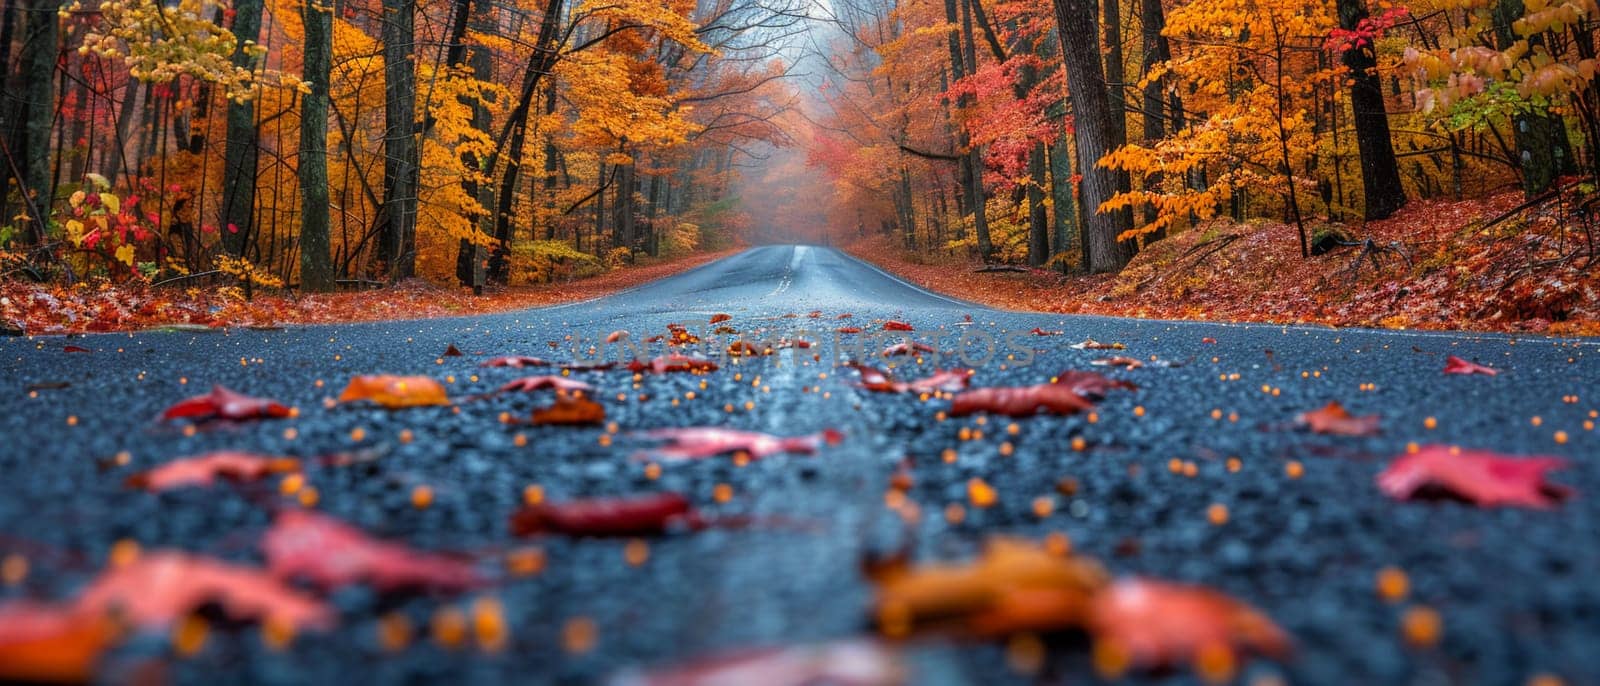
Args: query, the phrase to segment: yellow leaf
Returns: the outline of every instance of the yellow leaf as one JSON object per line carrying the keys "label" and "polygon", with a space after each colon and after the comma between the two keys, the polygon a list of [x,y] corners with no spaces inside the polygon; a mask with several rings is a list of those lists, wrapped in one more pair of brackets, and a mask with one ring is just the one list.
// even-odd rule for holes
{"label": "yellow leaf", "polygon": [[118,247],[115,252],[115,256],[118,261],[122,262],[130,267],[134,265],[135,253],[135,248],[131,245],[125,244]]}
{"label": "yellow leaf", "polygon": [[116,195],[109,193],[102,193],[99,197],[101,202],[104,206],[109,214],[118,214],[120,211],[120,200]]}

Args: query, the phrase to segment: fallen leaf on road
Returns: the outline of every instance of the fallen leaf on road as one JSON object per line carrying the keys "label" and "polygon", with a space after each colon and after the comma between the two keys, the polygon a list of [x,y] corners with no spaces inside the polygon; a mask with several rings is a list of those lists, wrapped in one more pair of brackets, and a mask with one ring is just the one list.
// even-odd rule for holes
{"label": "fallen leaf on road", "polygon": [[1135,358],[1124,356],[1115,356],[1113,357],[1098,359],[1090,363],[1097,366],[1105,366],[1118,367],[1128,370],[1132,370],[1140,368],[1144,366],[1143,362]]}
{"label": "fallen leaf on road", "polygon": [[0,605],[0,680],[45,683],[86,683],[91,682],[99,655],[119,637],[115,623],[105,616],[77,612],[73,607],[22,601],[12,601]]}
{"label": "fallen leaf on road", "polygon": [[752,459],[760,459],[781,453],[795,453],[812,454],[823,445],[835,445],[843,439],[842,433],[829,429],[813,434],[791,437],[781,437],[759,432],[734,430],[718,427],[661,428],[637,434],[644,439],[664,441],[664,444],[635,454],[633,459],[689,460],[742,452]]}
{"label": "fallen leaf on road", "polygon": [[530,422],[535,425],[557,425],[572,426],[597,425],[603,422],[605,417],[605,409],[601,404],[589,399],[579,392],[558,391],[554,403],[546,407],[533,409]]}
{"label": "fallen leaf on road", "polygon": [[560,391],[589,391],[593,388],[585,382],[554,375],[538,375],[519,378],[501,386],[496,392],[502,393],[509,392],[532,392],[545,389],[554,389]]}
{"label": "fallen leaf on road", "polygon": [[1148,579],[1132,578],[1119,580],[1094,596],[1088,611],[1088,626],[1096,645],[1096,652],[1106,651],[1123,656],[1133,665],[1146,668],[1171,667],[1190,664],[1204,650],[1225,650],[1230,656],[1249,653],[1273,657],[1287,656],[1292,646],[1288,635],[1267,617],[1251,607],[1215,590]]}
{"label": "fallen leaf on road", "polygon": [[636,360],[631,361],[628,366],[629,370],[635,373],[650,372],[658,374],[681,372],[699,373],[718,370],[718,366],[715,362],[703,357],[673,353],[668,355],[657,357],[647,362]]}
{"label": "fallen leaf on road", "polygon": [[938,391],[955,392],[967,389],[972,372],[971,370],[939,370],[929,377],[908,382],[898,381],[885,371],[859,364],[849,364],[859,373],[861,381],[860,387],[871,391],[897,393],[913,392],[920,393],[932,393]]}
{"label": "fallen leaf on road", "polygon": [[1377,485],[1385,494],[1398,499],[1413,499],[1441,493],[1483,506],[1518,506],[1543,509],[1552,507],[1573,494],[1572,488],[1545,481],[1547,472],[1566,467],[1567,462],[1563,458],[1538,456],[1514,457],[1487,451],[1462,450],[1442,445],[1424,446],[1414,453],[1398,456],[1377,478]]}
{"label": "fallen leaf on road", "polygon": [[1353,416],[1338,401],[1331,401],[1320,409],[1299,413],[1295,419],[1296,423],[1315,433],[1348,436],[1372,436],[1379,433],[1380,416],[1376,414],[1360,416]]}
{"label": "fallen leaf on road", "polygon": [[892,564],[875,568],[872,579],[877,587],[873,613],[880,631],[890,636],[901,637],[912,631],[928,629],[993,636],[1022,631],[1054,631],[1082,625],[1092,596],[1107,581],[1103,568],[1093,560],[1051,552],[1032,542],[998,537],[987,542],[978,559],[963,563],[936,563],[913,566]]}
{"label": "fallen leaf on road", "polygon": [[1086,399],[1096,401],[1104,398],[1109,391],[1118,389],[1134,391],[1138,390],[1138,386],[1130,382],[1111,378],[1095,372],[1075,370],[1071,370],[1058,373],[1050,382],[1055,385],[1068,387],[1074,392]]}
{"label": "fallen leaf on road", "polygon": [[368,375],[353,377],[339,397],[339,402],[349,402],[367,400],[388,408],[400,408],[450,404],[443,384],[431,378],[423,376]]}
{"label": "fallen leaf on road", "polygon": [[172,461],[147,471],[130,476],[125,483],[131,487],[157,491],[189,486],[210,486],[219,478],[239,482],[252,482],[273,474],[297,472],[301,469],[300,461],[293,458],[266,456],[234,451],[219,451]]}
{"label": "fallen leaf on road", "polygon": [[789,646],[746,649],[702,658],[679,665],[645,672],[628,671],[611,680],[611,686],[733,686],[737,685],[786,686],[896,686],[907,682],[907,669],[896,650],[876,642],[864,640],[850,640],[813,645]]}
{"label": "fallen leaf on road", "polygon": [[1479,374],[1494,376],[1498,374],[1499,370],[1472,362],[1453,355],[1447,357],[1443,373],[1464,375]]}
{"label": "fallen leaf on road", "polygon": [[162,413],[161,418],[165,420],[181,418],[201,420],[216,418],[235,420],[290,417],[294,414],[292,409],[273,400],[248,396],[230,390],[220,385],[215,385],[209,393],[189,398],[172,405]]}
{"label": "fallen leaf on road", "polygon": [[484,581],[471,563],[445,556],[418,551],[407,546],[375,539],[353,526],[331,517],[299,509],[288,509],[281,512],[261,540],[260,545],[272,573],[285,580],[305,580],[324,589],[333,589],[367,582],[382,593],[405,589],[462,590],[480,586]]}
{"label": "fallen leaf on road", "polygon": [[1057,330],[1045,330],[1036,326],[1029,333],[1039,336],[1053,336],[1062,335],[1064,332]]}
{"label": "fallen leaf on road", "polygon": [[1218,343],[1216,339],[1212,337],[1204,337],[1200,340],[1202,344],[1213,344]]}
{"label": "fallen leaf on road", "polygon": [[607,335],[605,339],[604,339],[606,343],[612,344],[616,343],[625,338],[629,337],[629,333],[625,330],[616,330]]}
{"label": "fallen leaf on road", "polygon": [[899,320],[889,320],[883,323],[883,330],[898,331],[913,331],[914,327],[910,324]]}
{"label": "fallen leaf on road", "polygon": [[962,416],[982,412],[1018,417],[1032,416],[1042,410],[1059,415],[1069,415],[1093,408],[1093,404],[1068,385],[1046,383],[1027,387],[997,387],[974,389],[956,394],[952,399],[949,415]]}
{"label": "fallen leaf on road", "polygon": [[541,358],[526,356],[502,356],[489,359],[479,364],[482,367],[498,367],[521,368],[533,366],[547,366],[551,363]]}
{"label": "fallen leaf on road", "polygon": [[723,313],[717,313],[712,316],[709,321],[709,324],[715,324],[733,319],[731,315]]}
{"label": "fallen leaf on road", "polygon": [[510,522],[511,530],[515,535],[556,534],[574,536],[609,537],[660,535],[678,526],[698,527],[701,519],[687,499],[679,493],[665,492],[647,495],[586,499],[525,506],[512,515]]}
{"label": "fallen leaf on road", "polygon": [[1084,341],[1069,346],[1070,348],[1080,350],[1122,350],[1127,348],[1123,343],[1102,343],[1087,337]]}
{"label": "fallen leaf on road", "polygon": [[907,341],[888,346],[880,353],[884,357],[888,357],[902,355],[915,355],[925,353],[932,353],[936,351],[932,346],[917,342]]}
{"label": "fallen leaf on road", "polygon": [[266,571],[176,551],[155,551],[143,554],[132,562],[105,571],[83,591],[75,603],[78,609],[101,616],[115,616],[142,628],[163,628],[213,602],[230,618],[236,620],[259,620],[296,628],[330,628],[334,622],[333,611],[321,602],[283,583]]}
{"label": "fallen leaf on road", "polygon": [[743,356],[760,356],[772,353],[771,349],[759,347],[749,342],[741,340],[737,340],[727,346],[727,351],[728,355],[736,357]]}
{"label": "fallen leaf on road", "polygon": [[87,348],[74,345],[67,345],[63,347],[63,352],[70,353],[87,353],[92,352]]}
{"label": "fallen leaf on road", "polygon": [[862,328],[851,326],[849,327],[841,327],[835,330],[838,334],[858,334],[862,332]]}
{"label": "fallen leaf on road", "polygon": [[464,355],[453,343],[447,345],[447,348],[442,355],[444,357],[459,357]]}

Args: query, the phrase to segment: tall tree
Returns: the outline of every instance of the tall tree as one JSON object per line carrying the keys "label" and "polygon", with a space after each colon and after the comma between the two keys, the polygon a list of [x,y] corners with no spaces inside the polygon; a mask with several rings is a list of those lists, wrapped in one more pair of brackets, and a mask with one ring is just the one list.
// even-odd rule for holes
{"label": "tall tree", "polygon": [[[1564,123],[1557,116],[1542,108],[1527,107],[1518,109],[1512,116],[1513,134],[1525,195],[1531,198],[1551,188],[1560,174],[1573,172],[1576,168]],[[1505,51],[1513,50],[1521,39],[1529,49],[1522,53],[1536,55],[1546,40],[1541,31],[1524,37],[1519,37],[1513,27],[1527,13],[1523,0],[1500,0],[1494,5],[1493,22],[1498,49]]]}
{"label": "tall tree", "polygon": [[302,199],[300,237],[301,290],[308,292],[328,292],[334,289],[334,272],[331,257],[329,190],[327,167],[327,136],[332,46],[331,7],[319,5],[316,0],[305,0],[302,11],[304,27],[303,78],[310,90],[302,99],[298,164],[298,177]]}
{"label": "tall tree", "polygon": [[[1381,86],[1376,70],[1375,42],[1369,37],[1358,37],[1349,41],[1341,55],[1341,61],[1348,70],[1348,80],[1355,135],[1357,139],[1362,172],[1365,220],[1375,220],[1389,217],[1407,202],[1400,178],[1398,164],[1392,145],[1390,129]],[[1336,0],[1340,28],[1354,32],[1369,15],[1365,0]]]}
{"label": "tall tree", "polygon": [[21,134],[11,147],[11,155],[23,195],[23,204],[30,218],[26,238],[29,243],[38,244],[44,242],[48,215],[53,193],[50,142],[55,116],[55,75],[59,50],[58,12],[60,0],[25,0],[22,4],[25,19],[23,40],[19,57],[22,79],[20,117],[17,125]]}
{"label": "tall tree", "polygon": [[383,207],[379,223],[379,248],[377,255],[387,271],[390,281],[414,276],[416,256],[415,236],[419,174],[419,150],[417,138],[415,82],[415,0],[383,0],[382,36],[385,71],[385,114]]}
{"label": "tall tree", "polygon": [[[223,179],[222,218],[226,228],[221,237],[224,252],[239,257],[250,243],[254,227],[255,193],[258,169],[258,134],[256,124],[256,98],[230,100],[227,108]],[[263,0],[235,0],[233,31],[239,42],[231,60],[236,67],[249,68],[257,61],[250,45],[259,38]]]}
{"label": "tall tree", "polygon": [[1100,166],[1098,162],[1111,148],[1115,133],[1107,87],[1102,70],[1094,0],[1052,0],[1066,75],[1075,131],[1081,182],[1082,201],[1088,214],[1084,245],[1088,269],[1093,272],[1118,271],[1132,259],[1133,251],[1129,243],[1118,240],[1118,236],[1131,227],[1130,214],[1125,209],[1111,212],[1094,211],[1115,194],[1127,190],[1127,173]]}
{"label": "tall tree", "polygon": [[511,224],[517,183],[527,138],[527,120],[538,93],[541,80],[555,65],[560,56],[557,46],[559,28],[564,5],[562,0],[547,0],[535,43],[529,57],[518,99],[499,138],[496,154],[485,168],[490,172],[495,168],[501,150],[505,150],[505,169],[499,181],[498,193],[492,216],[495,245],[491,252],[488,268],[488,281],[499,284],[508,283],[510,274]]}

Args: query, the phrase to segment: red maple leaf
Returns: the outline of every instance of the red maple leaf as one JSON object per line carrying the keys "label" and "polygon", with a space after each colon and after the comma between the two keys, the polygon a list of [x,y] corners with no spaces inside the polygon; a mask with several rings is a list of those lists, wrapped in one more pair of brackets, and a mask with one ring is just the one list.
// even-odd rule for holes
{"label": "red maple leaf", "polygon": [[1463,375],[1480,374],[1492,376],[1499,374],[1499,370],[1462,359],[1454,355],[1449,355],[1447,359],[1443,372],[1447,374],[1459,374]]}
{"label": "red maple leaf", "polygon": [[237,620],[262,620],[299,628],[330,628],[334,622],[333,611],[321,602],[285,584],[266,571],[175,551],[157,551],[143,554],[136,561],[106,570],[82,592],[74,604],[78,610],[104,616],[111,613],[137,626],[150,628],[166,626],[208,604],[215,603],[231,618]]}
{"label": "red maple leaf", "polygon": [[887,372],[871,367],[853,363],[848,365],[859,373],[861,381],[860,387],[877,392],[903,393],[907,392],[932,393],[937,391],[956,392],[967,388],[973,370],[960,369],[954,370],[938,370],[931,376],[921,379],[905,382],[896,380]]}
{"label": "red maple leaf", "polygon": [[884,357],[888,357],[900,355],[914,355],[924,353],[934,353],[936,349],[929,345],[917,342],[910,341],[889,345],[880,353]]}
{"label": "red maple leaf", "polygon": [[1398,456],[1377,478],[1377,485],[1385,494],[1398,499],[1411,499],[1440,492],[1483,506],[1518,506],[1543,509],[1551,507],[1574,494],[1571,488],[1545,481],[1548,472],[1566,467],[1566,460],[1557,457],[1535,456],[1519,458],[1486,451],[1472,451],[1438,445],[1421,447],[1417,452]]}
{"label": "red maple leaf", "polygon": [[790,437],[781,437],[759,432],[744,431],[715,427],[659,428],[639,434],[643,438],[665,442],[664,444],[635,454],[636,459],[690,460],[740,452],[747,454],[750,459],[760,459],[782,453],[814,454],[821,445],[835,445],[844,438],[840,432],[830,429],[813,434]]}
{"label": "red maple leaf", "polygon": [[976,389],[959,393],[952,398],[949,414],[953,416],[963,416],[981,412],[1017,417],[1032,416],[1041,410],[1060,415],[1069,415],[1093,408],[1093,404],[1068,385],[1046,383],[1027,387],[996,387]]}
{"label": "red maple leaf", "polygon": [[718,369],[718,365],[714,361],[698,356],[674,353],[658,357],[647,362],[636,360],[630,362],[628,366],[629,370],[635,373],[650,372],[657,374],[680,372],[688,372],[693,373],[714,371]]}
{"label": "red maple leaf", "polygon": [[731,315],[723,313],[715,313],[709,320],[709,324],[715,324],[733,319]]}
{"label": "red maple leaf", "polygon": [[880,643],[862,640],[850,640],[824,644],[743,649],[702,658],[682,664],[648,672],[626,672],[614,682],[620,686],[705,686],[717,684],[760,684],[764,686],[896,686],[906,683],[906,668],[896,651]]}
{"label": "red maple leaf", "polygon": [[1068,387],[1081,396],[1090,400],[1102,400],[1110,390],[1120,389],[1134,391],[1138,390],[1138,386],[1128,381],[1110,378],[1095,372],[1075,370],[1070,370],[1059,373],[1052,379],[1051,384]]}
{"label": "red maple leaf", "polygon": [[547,366],[551,364],[547,361],[540,358],[526,356],[503,356],[489,359],[480,364],[481,367],[499,367],[520,368],[534,366]]}
{"label": "red maple leaf", "polygon": [[889,320],[883,323],[883,330],[898,331],[913,331],[914,327],[910,324],[899,320]]}
{"label": "red maple leaf", "polygon": [[1315,433],[1348,436],[1372,436],[1379,433],[1380,416],[1376,414],[1360,416],[1351,415],[1338,401],[1331,401],[1320,409],[1299,413],[1295,419],[1296,423]]}
{"label": "red maple leaf", "polygon": [[703,523],[687,498],[678,493],[664,492],[655,494],[621,497],[596,498],[525,506],[513,515],[510,522],[512,532],[517,535],[554,534],[573,536],[612,537],[657,535],[665,533],[676,526],[697,527]]}
{"label": "red maple leaf", "polygon": [[210,486],[219,478],[240,482],[252,482],[273,474],[300,471],[300,461],[294,458],[266,456],[234,451],[218,451],[172,461],[145,472],[130,476],[126,483],[132,487],[158,491],[188,486]]}
{"label": "red maple leaf", "polygon": [[1290,637],[1267,617],[1249,606],[1211,589],[1146,579],[1121,579],[1092,597],[1088,614],[1088,627],[1098,647],[1107,646],[1126,655],[1133,664],[1145,667],[1189,665],[1203,649],[1222,649],[1234,653],[1253,653],[1276,657],[1286,655],[1291,649]]}
{"label": "red maple leaf", "polygon": [[280,418],[292,416],[294,412],[291,408],[273,400],[248,396],[230,390],[220,385],[215,385],[209,393],[189,398],[172,405],[162,413],[161,418],[167,420],[179,418],[198,419],[219,418],[233,420],[243,420],[261,418]]}
{"label": "red maple leaf", "polygon": [[509,382],[501,386],[497,392],[531,392],[544,389],[553,389],[563,391],[587,391],[592,390],[591,386],[584,382],[554,375],[537,375],[520,378]]}
{"label": "red maple leaf", "polygon": [[0,680],[28,682],[87,683],[91,681],[99,654],[113,643],[119,632],[111,618],[78,612],[72,607],[26,601],[11,601],[0,605]]}
{"label": "red maple leaf", "polygon": [[851,326],[849,327],[841,327],[835,330],[840,334],[857,334],[862,332],[862,328]]}
{"label": "red maple leaf", "polygon": [[406,589],[464,590],[481,585],[485,581],[470,562],[441,555],[422,552],[401,544],[379,540],[338,519],[300,509],[288,509],[279,514],[259,543],[271,572],[283,579],[303,579],[323,588],[330,589],[366,582],[383,593]]}

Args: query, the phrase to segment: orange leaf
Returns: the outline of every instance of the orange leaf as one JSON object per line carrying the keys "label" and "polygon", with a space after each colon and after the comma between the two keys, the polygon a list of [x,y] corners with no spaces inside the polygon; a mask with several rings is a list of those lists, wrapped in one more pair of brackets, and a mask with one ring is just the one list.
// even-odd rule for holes
{"label": "orange leaf", "polygon": [[717,313],[712,316],[709,321],[709,324],[716,324],[720,322],[731,320],[733,316],[723,313]]}
{"label": "orange leaf", "polygon": [[266,456],[232,451],[218,451],[172,461],[147,471],[130,476],[127,480],[128,486],[155,491],[159,491],[188,486],[210,486],[219,478],[240,482],[252,482],[272,474],[298,472],[301,468],[300,461],[294,458]]}
{"label": "orange leaf", "polygon": [[559,390],[553,405],[533,410],[530,423],[537,425],[596,425],[604,422],[605,412],[603,405],[586,398],[581,392],[568,393]]}
{"label": "orange leaf", "polygon": [[69,606],[49,605],[24,601],[13,601],[0,605],[0,681],[85,683],[91,681],[97,661],[102,651],[112,644],[118,633],[114,622],[107,617],[79,612]]}
{"label": "orange leaf", "polygon": [[273,400],[246,396],[216,384],[209,393],[189,398],[172,405],[163,412],[162,419],[167,420],[179,418],[200,419],[217,418],[235,420],[290,417],[293,413],[292,409]]}
{"label": "orange leaf", "polygon": [[992,636],[1018,631],[1051,631],[1080,625],[1093,593],[1106,582],[1104,570],[1092,560],[1053,553],[1031,542],[999,538],[989,541],[978,558],[962,564],[936,563],[913,567],[893,566],[876,571],[875,619],[883,632],[896,636],[913,629],[945,629]]}
{"label": "orange leaf", "polygon": [[883,330],[900,331],[913,331],[914,327],[910,324],[899,320],[888,320],[883,325]]}
{"label": "orange leaf", "polygon": [[450,404],[443,384],[431,378],[422,376],[369,375],[354,376],[338,398],[340,402],[369,400],[387,408],[399,408]]}

